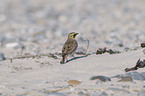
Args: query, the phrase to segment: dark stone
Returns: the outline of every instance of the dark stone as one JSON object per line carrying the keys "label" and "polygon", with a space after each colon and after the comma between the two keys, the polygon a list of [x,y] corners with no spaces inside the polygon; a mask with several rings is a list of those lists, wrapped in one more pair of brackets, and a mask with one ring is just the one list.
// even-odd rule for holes
{"label": "dark stone", "polygon": [[145,43],[141,43],[141,47],[144,48],[145,48]]}
{"label": "dark stone", "polygon": [[6,60],[6,58],[5,58],[3,53],[0,53],[0,61]]}
{"label": "dark stone", "polygon": [[108,81],[112,81],[111,80],[109,77],[103,76],[94,76],[90,78],[90,80],[94,80],[98,79],[104,82]]}
{"label": "dark stone", "polygon": [[118,75],[110,77],[111,78],[122,78],[123,76],[123,74],[118,74]]}

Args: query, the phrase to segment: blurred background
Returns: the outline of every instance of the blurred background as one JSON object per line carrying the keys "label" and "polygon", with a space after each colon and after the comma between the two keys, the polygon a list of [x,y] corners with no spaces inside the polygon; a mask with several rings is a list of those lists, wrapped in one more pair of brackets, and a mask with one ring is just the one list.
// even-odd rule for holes
{"label": "blurred background", "polygon": [[87,45],[86,40],[87,38],[90,42],[89,48],[89,52],[96,51],[97,48],[104,47],[113,48],[121,51],[132,48],[138,48],[141,43],[145,41],[145,0],[0,0],[0,52],[5,53],[8,57],[10,56],[19,55],[21,49],[25,49],[24,54],[37,54],[51,52],[61,52],[63,45],[66,40],[69,33],[74,31],[80,34],[75,38],[79,41],[79,46],[78,50],[84,50]]}

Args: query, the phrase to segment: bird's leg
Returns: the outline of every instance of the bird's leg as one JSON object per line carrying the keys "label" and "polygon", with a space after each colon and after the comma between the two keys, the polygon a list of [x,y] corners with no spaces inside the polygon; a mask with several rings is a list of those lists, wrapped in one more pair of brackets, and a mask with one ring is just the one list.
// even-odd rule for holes
{"label": "bird's leg", "polygon": [[65,53],[63,56],[62,54],[62,59],[60,63],[63,64],[64,64],[65,60],[67,57],[67,55]]}
{"label": "bird's leg", "polygon": [[65,60],[64,55],[62,55],[62,59],[60,63],[63,64],[64,64]]}

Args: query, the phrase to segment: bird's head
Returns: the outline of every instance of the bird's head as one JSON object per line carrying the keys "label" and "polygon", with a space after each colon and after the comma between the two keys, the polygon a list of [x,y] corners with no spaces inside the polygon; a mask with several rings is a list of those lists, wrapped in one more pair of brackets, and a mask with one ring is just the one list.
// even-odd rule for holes
{"label": "bird's head", "polygon": [[70,39],[75,39],[76,35],[80,33],[73,32],[69,34],[68,37]]}

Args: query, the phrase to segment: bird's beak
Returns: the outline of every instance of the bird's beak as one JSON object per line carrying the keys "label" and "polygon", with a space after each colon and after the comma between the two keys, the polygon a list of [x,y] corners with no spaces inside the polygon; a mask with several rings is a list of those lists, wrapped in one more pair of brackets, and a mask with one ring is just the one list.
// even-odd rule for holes
{"label": "bird's beak", "polygon": [[74,36],[75,36],[80,33],[75,33]]}

